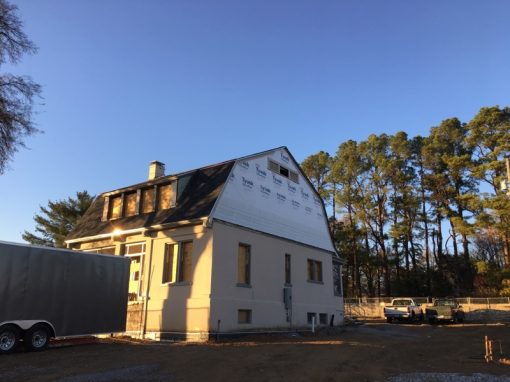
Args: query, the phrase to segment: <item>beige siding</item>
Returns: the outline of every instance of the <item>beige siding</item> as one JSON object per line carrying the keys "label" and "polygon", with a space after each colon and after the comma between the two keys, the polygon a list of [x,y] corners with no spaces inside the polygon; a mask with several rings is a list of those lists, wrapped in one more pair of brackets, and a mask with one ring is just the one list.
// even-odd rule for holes
{"label": "beige siding", "polygon": [[[332,272],[332,255],[328,252],[264,234],[215,221],[213,226],[214,238],[211,303],[211,326],[214,330],[221,319],[221,330],[247,330],[261,328],[289,328],[291,324],[286,321],[286,312],[283,301],[283,289],[285,285],[285,254],[291,254],[291,269],[293,302],[292,313],[292,326],[307,326],[307,313],[328,313],[328,318],[335,314],[335,324],[340,324],[343,319],[343,303],[342,298],[334,295]],[[238,262],[238,243],[251,245],[251,287],[239,286],[237,282]],[[307,259],[322,261],[323,283],[315,283],[307,281]],[[252,324],[238,324],[238,309],[252,309]]]}
{"label": "beige siding", "polygon": [[[328,252],[264,234],[215,221],[211,229],[200,225],[187,226],[155,232],[149,236],[135,235],[119,238],[115,241],[105,240],[80,244],[79,249],[89,249],[114,245],[118,254],[122,254],[122,246],[126,244],[145,242],[146,250],[143,259],[141,281],[141,296],[138,302],[129,303],[133,314],[127,330],[142,331],[145,323],[146,332],[172,336],[188,333],[188,338],[205,339],[207,333],[216,331],[219,319],[221,322],[221,331],[239,331],[257,329],[284,329],[307,326],[307,312],[328,314],[328,319],[335,314],[335,324],[340,324],[343,319],[343,302],[341,297],[333,296],[332,255]],[[183,242],[193,240],[191,263],[191,282],[163,283],[164,252],[166,244]],[[239,243],[250,245],[250,287],[238,285]],[[283,289],[285,285],[285,254],[291,254],[291,277],[293,298],[292,313],[292,323],[288,322],[283,300]],[[321,261],[323,281],[319,283],[307,281],[307,259]],[[250,323],[238,324],[238,313],[240,309],[252,311]],[[143,303],[147,294],[149,298],[146,312]],[[203,334],[197,337],[194,333]]]}

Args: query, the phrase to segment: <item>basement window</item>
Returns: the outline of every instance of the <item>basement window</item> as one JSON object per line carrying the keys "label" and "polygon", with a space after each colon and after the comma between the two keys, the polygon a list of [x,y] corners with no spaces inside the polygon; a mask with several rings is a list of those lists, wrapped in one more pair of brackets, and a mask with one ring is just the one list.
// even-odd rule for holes
{"label": "basement window", "polygon": [[295,183],[299,183],[299,176],[297,172],[293,171],[286,167],[270,159],[268,159],[268,168],[269,170],[278,174],[286,178],[287,178]]}
{"label": "basement window", "polygon": [[327,325],[328,323],[328,314],[326,313],[320,313],[319,316],[319,324],[322,325]]}
{"label": "basement window", "polygon": [[251,324],[252,320],[252,311],[247,309],[239,309],[238,312],[238,323],[241,324]]}
{"label": "basement window", "polygon": [[310,324],[311,326],[313,319],[315,322],[315,324],[317,324],[317,320],[316,313],[310,312],[308,312],[307,315],[307,320],[308,324]]}

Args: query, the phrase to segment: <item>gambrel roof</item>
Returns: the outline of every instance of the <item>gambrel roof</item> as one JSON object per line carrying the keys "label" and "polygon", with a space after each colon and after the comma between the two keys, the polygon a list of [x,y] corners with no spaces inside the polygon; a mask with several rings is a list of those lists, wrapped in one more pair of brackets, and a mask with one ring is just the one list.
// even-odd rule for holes
{"label": "gambrel roof", "polygon": [[[326,211],[322,200],[286,146],[273,149],[213,165],[159,178],[100,194],[66,239],[67,243],[107,238],[117,231],[125,234],[189,223],[199,223],[201,219],[204,224],[211,224],[213,220],[218,220],[325,250],[336,254],[329,228]],[[106,200],[117,195],[128,194],[134,191],[168,184],[171,181],[176,187],[176,199],[173,207],[116,219],[105,219],[104,214],[108,208]],[[277,166],[277,170],[271,169],[271,164]]]}
{"label": "gambrel roof", "polygon": [[[235,160],[225,162],[173,175],[164,176],[156,179],[120,189],[100,194],[95,200],[85,214],[78,222],[74,229],[67,237],[67,241],[80,238],[95,236],[103,234],[111,234],[114,229],[125,231],[132,229],[140,228],[192,220],[209,216],[224,184],[227,180]],[[116,194],[154,185],[161,184],[173,180],[177,181],[177,195],[176,207],[122,218],[111,221],[102,219],[106,194]]]}

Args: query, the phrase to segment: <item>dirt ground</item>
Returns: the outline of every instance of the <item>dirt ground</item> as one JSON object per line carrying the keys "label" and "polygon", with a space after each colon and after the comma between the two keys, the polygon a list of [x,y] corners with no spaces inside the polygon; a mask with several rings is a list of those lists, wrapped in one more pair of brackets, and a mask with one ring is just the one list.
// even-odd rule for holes
{"label": "dirt ground", "polygon": [[[510,324],[477,324],[469,323],[461,325],[390,324],[373,322],[362,325],[345,327],[333,334],[323,334],[294,336],[288,335],[256,337],[205,344],[166,343],[152,342],[136,343],[102,340],[96,343],[54,347],[40,353],[28,353],[21,351],[8,355],[0,356],[0,381],[59,381],[63,382],[118,381],[203,381],[211,382],[242,381],[457,381],[510,381],[510,366],[484,362],[484,335],[500,341],[506,358],[510,358]],[[465,379],[457,375],[435,373],[457,373],[470,376]],[[494,349],[499,359],[499,343]]]}

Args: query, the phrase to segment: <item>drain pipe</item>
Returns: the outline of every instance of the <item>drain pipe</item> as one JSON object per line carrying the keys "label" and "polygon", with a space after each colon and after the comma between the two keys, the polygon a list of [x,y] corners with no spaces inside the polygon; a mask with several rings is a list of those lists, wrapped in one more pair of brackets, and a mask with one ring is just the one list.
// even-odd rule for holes
{"label": "drain pipe", "polygon": [[153,246],[153,242],[154,240],[151,236],[149,246],[149,258],[148,271],[146,290],[144,298],[144,317],[143,322],[142,339],[144,339],[146,334],[147,326],[148,308],[148,304],[150,299],[149,295],[150,289],[152,270],[152,262]]}

